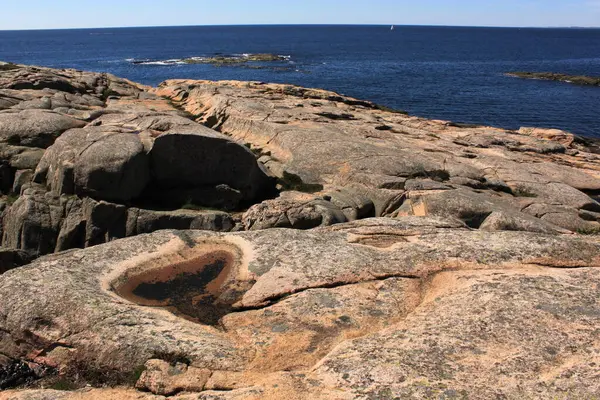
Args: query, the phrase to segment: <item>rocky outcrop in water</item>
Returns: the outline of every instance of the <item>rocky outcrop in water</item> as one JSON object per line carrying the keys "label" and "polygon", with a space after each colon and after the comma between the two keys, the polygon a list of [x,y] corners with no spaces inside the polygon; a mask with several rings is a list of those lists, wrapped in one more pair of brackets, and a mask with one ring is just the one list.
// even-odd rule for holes
{"label": "rocky outcrop in water", "polygon": [[527,79],[533,79],[555,81],[569,83],[577,85],[592,86],[600,86],[600,78],[596,77],[563,74],[547,72],[511,72],[506,75],[510,76]]}
{"label": "rocky outcrop in water", "polygon": [[[284,56],[267,53],[249,54],[251,53],[241,54],[225,54],[219,53],[217,54],[200,56],[177,59],[160,60],[144,59],[132,59],[127,60],[134,65],[144,65],[163,66],[189,64],[209,64],[215,66],[242,66],[250,68],[267,68],[267,64],[272,63],[280,64],[290,60],[290,56]],[[279,68],[287,69],[288,67],[280,66]]]}
{"label": "rocky outcrop in water", "polygon": [[600,308],[596,289],[600,283],[600,148],[597,141],[556,130],[523,127],[520,132],[422,119],[328,91],[252,82],[169,81],[154,89],[104,74],[0,64],[0,179],[2,227],[0,269],[0,399],[190,399],[589,398],[600,395],[598,383]]}

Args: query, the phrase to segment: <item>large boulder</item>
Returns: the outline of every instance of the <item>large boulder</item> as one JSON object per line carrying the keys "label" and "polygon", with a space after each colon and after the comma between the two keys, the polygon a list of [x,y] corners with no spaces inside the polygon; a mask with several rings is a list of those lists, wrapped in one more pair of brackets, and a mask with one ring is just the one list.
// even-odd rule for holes
{"label": "large boulder", "polygon": [[460,220],[470,227],[488,230],[501,230],[524,231],[547,233],[565,233],[566,231],[560,227],[521,211],[521,208],[531,204],[535,201],[528,197],[520,208],[513,197],[507,194],[489,193],[480,193],[464,188],[454,190],[413,191],[407,194],[407,199],[393,215],[433,216]]}
{"label": "large boulder", "polygon": [[19,90],[29,89],[36,90],[53,90],[70,93],[85,93],[87,85],[83,82],[79,82],[74,78],[73,74],[63,73],[57,70],[42,68],[28,67],[24,68],[17,66],[18,67],[10,70],[10,74],[5,74],[4,79],[0,79],[0,88]]}
{"label": "large boulder", "polygon": [[7,163],[12,168],[16,170],[30,169],[34,170],[44,154],[45,150],[41,148],[34,148],[23,146],[16,146],[0,143],[0,159]]}
{"label": "large boulder", "polygon": [[61,136],[53,146],[46,151],[36,170],[34,180],[39,183],[44,183],[51,192],[58,194],[75,194],[92,197],[99,200],[116,201],[128,201],[139,196],[149,182],[150,174],[149,159],[145,152],[144,147],[136,134],[112,129],[105,129],[101,127],[88,127],[88,128],[70,130]]}

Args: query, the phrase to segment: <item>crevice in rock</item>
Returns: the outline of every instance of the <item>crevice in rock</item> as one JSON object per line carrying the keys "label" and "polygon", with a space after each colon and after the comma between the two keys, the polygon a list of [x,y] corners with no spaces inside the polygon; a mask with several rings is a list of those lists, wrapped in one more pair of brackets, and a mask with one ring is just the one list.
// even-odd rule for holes
{"label": "crevice in rock", "polygon": [[484,212],[480,213],[474,212],[464,212],[459,215],[459,219],[463,221],[468,227],[474,229],[478,229],[482,226],[485,221],[493,212]]}
{"label": "crevice in rock", "polygon": [[[227,393],[232,392],[235,390],[241,390],[246,388],[230,388],[222,387],[218,387],[216,388],[206,389],[197,393],[210,392],[220,392]],[[251,386],[247,387],[250,388]]]}
{"label": "crevice in rock", "polygon": [[600,265],[596,266],[585,265],[581,264],[576,264],[576,263],[569,265],[559,265],[550,263],[546,263],[542,261],[527,261],[527,264],[544,267],[547,268],[565,270],[587,269],[588,268],[600,268]]}
{"label": "crevice in rock", "polygon": [[301,177],[295,174],[291,173],[287,171],[283,171],[283,176],[278,179],[278,185],[282,191],[297,191],[307,193],[316,193],[321,191],[325,188],[322,184],[314,183],[308,183],[303,181]]}
{"label": "crevice in rock", "polygon": [[388,216],[392,214],[396,211],[401,208],[408,198],[408,192],[403,192],[388,200],[387,204],[384,207],[381,213],[382,217]]}
{"label": "crevice in rock", "polygon": [[53,343],[42,350],[38,355],[39,356],[44,356],[59,348],[74,349],[76,348],[68,344],[58,341],[54,343]]}
{"label": "crevice in rock", "polygon": [[15,360],[8,364],[0,367],[0,390],[15,388],[30,384],[40,379],[51,370],[49,367],[43,366],[38,366],[38,368],[33,367],[33,364],[20,360]]}
{"label": "crevice in rock", "polygon": [[600,204],[597,203],[598,199],[599,198],[589,197],[596,201],[596,203],[590,203],[585,205],[580,208],[582,210],[596,212],[600,212]]}
{"label": "crevice in rock", "polygon": [[286,293],[277,294],[264,299],[262,303],[251,306],[234,306],[231,313],[238,313],[247,311],[260,310],[274,305],[292,296],[309,290],[320,289],[332,289],[352,285],[364,283],[368,283],[382,281],[393,278],[412,279],[420,280],[422,277],[417,275],[393,273],[379,275],[371,274],[373,279],[360,280],[362,279],[342,281],[329,283],[296,289]]}

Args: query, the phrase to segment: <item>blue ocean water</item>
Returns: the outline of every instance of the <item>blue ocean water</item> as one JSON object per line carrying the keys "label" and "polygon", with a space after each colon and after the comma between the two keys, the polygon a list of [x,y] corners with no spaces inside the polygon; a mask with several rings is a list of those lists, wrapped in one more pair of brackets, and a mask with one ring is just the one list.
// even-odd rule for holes
{"label": "blue ocean water", "polygon": [[[215,26],[209,27],[130,28],[108,29],[29,31],[0,31],[0,60],[29,64],[108,72],[153,86],[168,78],[253,80],[290,83],[311,87],[321,87],[407,111],[414,115],[466,123],[486,124],[514,129],[524,126],[553,127],[600,138],[600,88],[575,86],[564,83],[518,79],[504,76],[509,71],[543,71],[600,76],[600,29],[542,29],[397,26],[393,31],[386,26]],[[281,62],[240,66],[183,65],[176,62],[184,58],[239,54],[271,53],[290,57]]]}

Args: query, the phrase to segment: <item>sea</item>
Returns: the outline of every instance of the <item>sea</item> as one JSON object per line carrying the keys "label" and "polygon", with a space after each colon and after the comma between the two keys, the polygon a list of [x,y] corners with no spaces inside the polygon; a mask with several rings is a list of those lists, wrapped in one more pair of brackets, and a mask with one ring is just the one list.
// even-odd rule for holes
{"label": "sea", "polygon": [[[568,28],[563,29],[400,26],[329,26],[309,25],[271,26],[219,26],[118,28],[71,30],[0,31],[0,60],[59,68],[72,68],[110,73],[152,86],[171,78],[222,80],[245,80],[286,83],[327,89],[408,112],[412,115],[471,124],[482,124],[512,129],[527,126],[557,128],[592,137],[600,137],[600,87],[578,86],[566,83],[514,78],[505,74],[514,71],[552,72],[579,75],[600,76],[600,29]],[[188,64],[183,61],[190,58],[233,57],[263,53],[279,55],[282,59],[272,62],[252,62],[226,65]]]}

